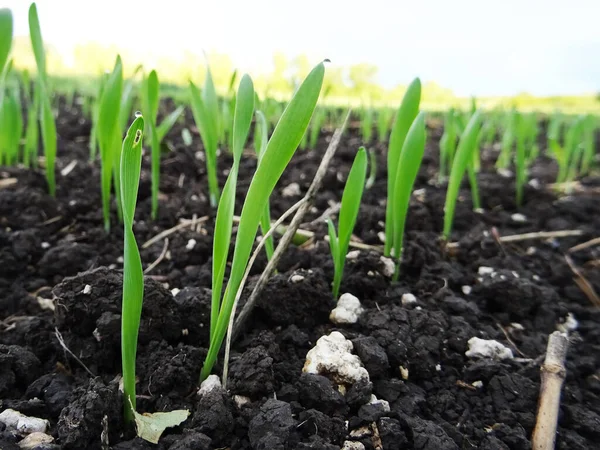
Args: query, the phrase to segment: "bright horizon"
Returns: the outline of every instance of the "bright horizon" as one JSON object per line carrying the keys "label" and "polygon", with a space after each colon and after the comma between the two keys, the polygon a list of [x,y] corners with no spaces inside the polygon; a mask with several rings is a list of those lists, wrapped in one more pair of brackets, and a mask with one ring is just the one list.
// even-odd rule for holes
{"label": "bright horizon", "polygon": [[[428,0],[420,3],[377,0],[370,1],[306,0],[298,7],[296,3],[271,0],[198,2],[175,0],[159,3],[168,7],[145,7],[136,13],[134,2],[108,0],[101,2],[66,0],[39,0],[37,4],[44,40],[62,52],[69,52],[75,44],[89,42],[152,53],[157,56],[176,55],[186,50],[199,54],[210,51],[228,55],[237,69],[250,72],[271,70],[274,53],[280,52],[291,58],[304,53],[314,62],[328,57],[334,65],[371,64],[378,66],[377,81],[386,88],[407,83],[417,75],[425,82],[433,81],[461,96],[510,96],[525,92],[536,96],[593,94],[600,91],[600,29],[597,25],[600,9],[599,0],[547,1],[532,0],[528,1],[508,0],[501,2],[462,0],[451,2]],[[27,12],[31,1],[21,0],[2,0],[0,6],[12,8],[17,36],[28,35]]]}

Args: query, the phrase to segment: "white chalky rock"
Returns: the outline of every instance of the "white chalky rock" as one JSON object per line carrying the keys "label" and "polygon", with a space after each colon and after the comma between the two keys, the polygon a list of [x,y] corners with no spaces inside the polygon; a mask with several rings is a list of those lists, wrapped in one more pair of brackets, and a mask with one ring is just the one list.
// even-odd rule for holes
{"label": "white chalky rock", "polygon": [[574,331],[578,328],[579,324],[575,317],[574,317],[572,313],[568,313],[566,318],[565,319],[564,323],[559,324],[557,327],[558,330],[562,332],[567,333],[573,331]]}
{"label": "white chalky rock", "polygon": [[541,185],[538,179],[534,178],[529,181],[528,184],[535,189],[539,189],[541,186]]}
{"label": "white chalky rock", "polygon": [[472,287],[467,285],[463,285],[461,289],[463,293],[463,294],[468,295],[472,292]]}
{"label": "white chalky rock", "polygon": [[13,409],[7,409],[0,414],[0,422],[4,423],[7,427],[15,429],[20,433],[24,435],[30,434],[36,432],[44,433],[50,425],[47,420],[39,418],[27,416]]}
{"label": "white chalky rock", "polygon": [[401,300],[403,306],[407,306],[415,304],[417,302],[417,298],[411,293],[406,293],[402,295]]}
{"label": "white chalky rock", "polygon": [[304,280],[304,276],[297,274],[295,274],[290,277],[290,281],[293,283],[298,283]]}
{"label": "white chalky rock", "polygon": [[495,270],[493,268],[485,266],[480,266],[478,269],[478,274],[482,276],[485,275],[490,275],[494,274]]}
{"label": "white chalky rock", "polygon": [[306,360],[303,368],[303,372],[314,374],[331,375],[334,381],[341,384],[352,384],[360,380],[369,381],[369,375],[367,371],[363,366],[359,357],[351,353],[353,346],[352,342],[346,339],[340,332],[335,331],[327,335],[319,338],[315,346],[307,353]]}
{"label": "white chalky rock", "polygon": [[382,269],[382,274],[387,277],[390,278],[394,275],[395,271],[395,266],[394,261],[390,258],[384,256],[380,256],[380,261]]}
{"label": "white chalky rock", "polygon": [[173,296],[174,297],[178,295],[180,291],[180,289],[178,288],[173,288],[172,290],[171,288],[171,293]]}
{"label": "white chalky rock", "polygon": [[355,260],[358,258],[360,254],[360,250],[355,250],[348,252],[346,258],[348,260]]}
{"label": "white chalky rock", "polygon": [[483,386],[483,382],[479,380],[478,381],[474,381],[472,384],[472,386],[478,389],[481,389]]}
{"label": "white chalky rock", "polygon": [[282,191],[282,195],[285,197],[290,197],[299,196],[301,193],[300,186],[299,184],[294,182],[285,187]]}
{"label": "white chalky rock", "polygon": [[186,250],[190,251],[194,249],[196,245],[197,241],[196,240],[192,238],[193,239],[189,239],[186,245]]}
{"label": "white chalky rock", "polygon": [[383,399],[379,399],[373,394],[372,394],[370,399],[369,404],[381,404],[385,412],[390,412],[390,407],[389,402]]}
{"label": "white chalky rock", "polygon": [[385,243],[386,239],[386,237],[385,232],[381,231],[377,233],[378,239],[379,237],[380,242]]}
{"label": "white chalky rock", "polygon": [[516,213],[511,215],[511,219],[515,222],[522,223],[527,221],[527,217],[524,215],[520,213]]}
{"label": "white chalky rock", "polygon": [[32,450],[44,444],[49,444],[53,442],[54,438],[44,433],[39,432],[35,432],[30,434],[18,443],[18,446],[23,450]]}
{"label": "white chalky rock", "polygon": [[235,395],[234,394],[233,399],[237,407],[240,409],[245,405],[251,403],[251,399],[248,397],[240,395]]}
{"label": "white chalky rock", "polygon": [[216,389],[221,388],[221,383],[219,377],[216,375],[209,375],[201,384],[200,388],[198,392],[199,395],[203,395],[208,393]]}
{"label": "white chalky rock", "polygon": [[468,358],[491,358],[496,360],[511,359],[513,358],[513,354],[511,350],[495,340],[486,340],[475,337],[468,340],[469,348],[465,354]]}
{"label": "white chalky rock", "polygon": [[47,242],[43,242],[42,241],[41,246],[44,249],[48,249],[50,246],[51,245]]}
{"label": "white chalky rock", "polygon": [[339,299],[336,307],[331,312],[329,317],[332,322],[339,325],[344,324],[353,324],[357,322],[359,317],[362,313],[364,311],[358,298],[351,294],[345,292]]}
{"label": "white chalky rock", "polygon": [[365,446],[360,442],[356,441],[345,441],[341,450],[365,450]]}
{"label": "white chalky rock", "polygon": [[83,294],[88,295],[92,292],[92,288],[91,285],[86,284],[83,290]]}

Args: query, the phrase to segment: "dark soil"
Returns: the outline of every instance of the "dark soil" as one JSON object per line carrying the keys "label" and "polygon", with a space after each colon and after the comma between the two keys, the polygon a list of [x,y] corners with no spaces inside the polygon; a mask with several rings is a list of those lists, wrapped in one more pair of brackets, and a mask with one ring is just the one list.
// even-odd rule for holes
{"label": "dark soil", "polygon": [[[54,443],[38,449],[100,449],[105,415],[111,449],[340,449],[346,440],[361,442],[365,449],[528,449],[536,416],[541,364],[549,334],[572,315],[579,323],[572,333],[559,419],[557,449],[595,449],[600,438],[600,312],[575,282],[564,255],[570,247],[600,235],[600,201],[590,191],[560,198],[546,188],[557,172],[553,162],[542,156],[530,171],[540,187],[527,186],[523,208],[515,208],[514,179],[498,176],[492,168],[497,152],[486,148],[479,180],[484,213],[473,213],[468,186],[461,192],[453,235],[460,245],[455,255],[445,254],[440,243],[445,187],[436,185],[439,130],[432,129],[410,210],[400,282],[390,283],[377,252],[361,250],[358,258],[347,261],[342,291],[358,296],[365,310],[357,324],[338,327],[328,320],[335,303],[330,292],[333,266],[321,221],[304,226],[316,234],[313,245],[288,249],[242,336],[234,343],[227,391],[218,388],[202,395],[196,393],[199,372],[208,346],[213,212],[208,205],[205,167],[198,155],[202,145],[188,110],[185,122],[195,139],[191,147],[184,147],[179,123],[167,138],[173,150],[162,161],[160,213],[157,221],[150,221],[149,159],[145,155],[135,227],[139,245],[186,218],[209,216],[197,229],[186,228],[170,235],[165,258],[147,275],[137,362],[139,412],[190,409],[190,418],[179,427],[167,430],[157,446],[141,440],[122,421],[122,400],[119,392],[122,229],[113,213],[113,229],[107,235],[102,226],[98,162],[89,163],[88,143],[90,124],[77,109],[60,104],[56,199],[48,196],[43,172],[3,167],[1,178],[17,178],[18,183],[0,190],[0,411],[9,408],[50,421]],[[347,387],[344,395],[329,377],[301,372],[307,355],[319,337],[336,330],[351,340],[371,379]],[[371,146],[378,154],[377,182],[364,196],[354,235],[365,243],[378,245],[385,214],[385,144]],[[275,219],[301,197],[281,195],[286,186],[296,182],[305,193],[331,135],[325,132],[316,151],[298,151],[272,197],[271,214]],[[343,140],[306,223],[311,222],[341,196],[345,179],[361,139],[352,128]],[[471,337],[494,339],[512,349],[516,359],[500,361],[465,357]],[[583,236],[498,245],[491,229],[502,235],[570,229],[582,230]],[[600,293],[600,248],[594,247],[571,255],[584,277]],[[241,167],[237,204],[239,212],[256,163],[250,150]],[[165,244],[163,239],[140,251],[145,268],[159,257]],[[20,437],[0,424],[0,449],[16,449]],[[221,187],[232,159],[225,152],[219,158]],[[404,306],[401,299],[404,293],[414,293],[418,302]],[[380,404],[368,404],[372,394],[390,403],[389,411]],[[262,254],[253,270],[254,280],[267,262]],[[74,159],[78,163],[68,175],[59,174]],[[481,266],[493,268],[494,274],[478,274]],[[524,214],[525,222],[514,221],[513,213]],[[300,273],[305,279],[292,283],[291,275]],[[583,185],[598,184],[598,178],[588,178]]]}

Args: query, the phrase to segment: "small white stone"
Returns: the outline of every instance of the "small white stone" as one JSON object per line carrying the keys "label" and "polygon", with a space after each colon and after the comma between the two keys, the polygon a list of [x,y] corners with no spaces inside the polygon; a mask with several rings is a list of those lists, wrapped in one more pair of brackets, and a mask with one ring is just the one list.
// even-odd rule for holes
{"label": "small white stone", "polygon": [[402,379],[406,381],[409,377],[409,370],[406,368],[402,366],[399,367],[399,368]]}
{"label": "small white stone", "polygon": [[389,278],[390,278],[394,275],[395,271],[395,265],[394,261],[390,258],[383,256],[380,257],[380,262],[382,267],[381,271],[383,275]]}
{"label": "small white stone", "polygon": [[442,370],[440,363],[439,365],[438,363],[435,367],[436,371],[438,371],[438,372]]}
{"label": "small white stone", "polygon": [[355,250],[348,252],[346,258],[348,260],[355,260],[358,258],[360,254],[360,250]]}
{"label": "small white stone", "polygon": [[190,199],[195,202],[199,200],[199,198],[196,194],[192,194],[194,195],[191,195]]}
{"label": "small white stone", "polygon": [[461,287],[463,294],[468,295],[472,292],[472,287],[468,285],[465,285]]}
{"label": "small white stone", "polygon": [[401,299],[402,305],[406,307],[407,306],[415,304],[417,300],[416,296],[411,293],[406,293],[402,295]]}
{"label": "small white stone", "polygon": [[379,237],[380,242],[385,243],[386,239],[385,232],[381,231],[377,233],[378,239]]}
{"label": "small white stone", "polygon": [[484,214],[485,212],[486,211],[482,208],[475,208],[473,211],[477,214]]}
{"label": "small white stone", "polygon": [[521,331],[525,330],[524,326],[519,323],[513,322],[510,325],[513,329]]}
{"label": "small white stone", "polygon": [[474,381],[472,384],[472,386],[479,389],[483,387],[483,382],[479,380],[478,381]]}
{"label": "small white stone", "polygon": [[47,249],[51,247],[50,243],[47,242],[43,242],[42,241],[41,246],[43,249]]}
{"label": "small white stone", "polygon": [[0,414],[0,422],[4,423],[7,427],[15,429],[21,434],[25,435],[37,432],[43,433],[51,426],[47,420],[39,418],[27,416],[13,409],[7,409]]}
{"label": "small white stone", "polygon": [[420,311],[422,310],[422,307],[421,306],[417,306],[416,308],[415,306],[415,310]]}
{"label": "small white stone", "polygon": [[365,446],[360,442],[356,441],[345,441],[341,450],[365,450]]}
{"label": "small white stone", "polygon": [[566,333],[577,330],[579,324],[573,314],[569,312],[566,317],[564,322],[558,325],[557,328],[560,332]]}
{"label": "small white stone", "polygon": [[465,355],[470,358],[489,358],[497,360],[512,359],[513,355],[512,351],[496,340],[486,340],[475,337],[468,340],[469,349],[466,351]]}
{"label": "small white stone", "polygon": [[123,256],[119,256],[117,259],[117,263],[122,264],[123,264],[124,260]]}
{"label": "small white stone", "polygon": [[330,375],[336,383],[343,384],[352,384],[360,380],[369,381],[369,375],[367,371],[363,366],[359,357],[351,353],[353,346],[352,342],[346,339],[340,332],[334,331],[328,335],[320,337],[314,347],[308,351],[303,369],[303,372],[315,374]]}
{"label": "small white stone", "polygon": [[200,388],[198,391],[198,395],[203,395],[208,393],[216,389],[221,388],[221,383],[219,377],[216,375],[209,375],[201,384]]}
{"label": "small white stone", "polygon": [[520,278],[519,274],[515,271],[513,271],[511,272],[514,277],[516,278]]}
{"label": "small white stone", "polygon": [[245,405],[251,403],[251,399],[248,397],[240,395],[235,395],[234,394],[233,399],[238,409],[240,409]]}
{"label": "small white stone", "polygon": [[537,250],[536,249],[535,247],[531,246],[526,249],[526,254],[530,256],[535,254]]}
{"label": "small white stone", "polygon": [[373,394],[372,394],[370,399],[369,404],[380,404],[382,405],[385,412],[390,412],[390,407],[389,402],[383,399],[379,399]]}
{"label": "small white stone", "polygon": [[76,200],[70,200],[68,204],[70,204],[68,205],[72,207],[75,206],[77,204]]}
{"label": "small white stone", "polygon": [[203,152],[202,151],[198,151],[195,153],[195,157],[197,160],[204,161],[205,157]]}
{"label": "small white stone", "polygon": [[305,278],[305,277],[299,274],[294,274],[290,277],[290,281],[293,283],[298,283],[304,280]]}
{"label": "small white stone", "polygon": [[487,275],[492,275],[495,271],[493,268],[485,266],[480,266],[478,269],[478,274],[482,276]]}
{"label": "small white stone", "polygon": [[185,247],[187,251],[190,251],[194,249],[196,245],[196,240],[192,238],[193,239],[189,239]]}
{"label": "small white stone", "polygon": [[285,187],[282,191],[282,196],[285,197],[292,197],[301,195],[300,185],[299,184],[294,182]]}
{"label": "small white stone", "polygon": [[349,436],[350,437],[354,439],[362,439],[367,437],[372,436],[373,433],[368,425],[365,425],[358,428],[354,429],[350,431]]}
{"label": "small white stone", "polygon": [[83,294],[87,295],[91,294],[92,290],[92,289],[91,285],[87,284],[86,284],[82,292]]}
{"label": "small white stone", "polygon": [[511,219],[515,222],[522,223],[527,221],[527,217],[524,215],[520,213],[516,213],[511,215]]}
{"label": "small white stone", "polygon": [[363,312],[364,310],[358,298],[348,293],[344,293],[339,299],[336,307],[331,312],[329,317],[332,322],[339,325],[344,324],[353,324],[357,322],[359,317]]}
{"label": "small white stone", "polygon": [[536,274],[535,273],[532,277],[533,280],[536,281],[540,281],[540,277]]}
{"label": "small white stone", "polygon": [[172,290],[171,288],[171,292],[173,296],[173,297],[177,296],[180,291],[180,289],[178,288],[173,288]]}
{"label": "small white stone", "polygon": [[535,179],[531,179],[528,184],[535,189],[539,189],[541,187],[540,183],[538,179],[534,178]]}
{"label": "small white stone", "polygon": [[374,272],[371,270],[370,269],[367,273],[367,276],[372,277],[376,276],[375,275],[375,272]]}
{"label": "small white stone", "polygon": [[513,176],[513,174],[510,170],[501,168],[497,170],[497,173],[501,176],[505,178],[509,178]]}
{"label": "small white stone", "polygon": [[41,432],[33,432],[27,436],[18,443],[19,448],[23,450],[32,450],[44,444],[48,444],[54,441],[53,437]]}

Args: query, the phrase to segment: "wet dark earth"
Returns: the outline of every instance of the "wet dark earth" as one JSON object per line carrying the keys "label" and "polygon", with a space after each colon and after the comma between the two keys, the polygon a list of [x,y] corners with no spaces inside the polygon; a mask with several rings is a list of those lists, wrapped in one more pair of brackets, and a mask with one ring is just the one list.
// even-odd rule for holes
{"label": "wet dark earth", "polygon": [[[448,252],[440,241],[446,186],[437,184],[438,129],[430,129],[426,154],[410,206],[400,282],[392,283],[377,248],[385,214],[385,144],[370,145],[378,155],[377,180],[364,196],[355,232],[356,240],[371,245],[348,259],[341,291],[358,297],[364,310],[355,324],[334,324],[329,314],[336,305],[329,288],[334,271],[321,214],[341,198],[344,182],[361,139],[352,127],[344,137],[303,228],[315,233],[311,243],[288,249],[240,337],[233,343],[227,389],[217,386],[198,391],[198,377],[208,346],[213,215],[209,202],[200,140],[190,114],[167,137],[173,151],[163,156],[159,219],[150,221],[149,159],[145,157],[134,229],[147,273],[137,361],[139,412],[188,409],[191,416],[179,427],[167,429],[157,446],[135,437],[134,429],[123,426],[120,380],[120,309],[122,282],[122,229],[113,210],[113,228],[107,235],[102,226],[98,162],[89,163],[88,140],[90,124],[77,109],[60,107],[57,198],[49,197],[42,171],[1,168],[3,183],[0,194],[0,411],[11,408],[25,415],[48,420],[52,442],[38,445],[35,449],[388,449],[528,449],[536,417],[541,365],[550,332],[569,329],[570,345],[558,426],[557,449],[597,449],[600,436],[600,310],[592,303],[600,289],[600,246],[569,253],[570,248],[600,235],[599,178],[584,178],[576,194],[559,196],[547,186],[556,175],[556,165],[543,155],[532,168],[522,208],[515,207],[514,178],[499,175],[492,169],[498,150],[485,148],[479,181],[484,213],[473,213],[467,184],[462,190],[453,234],[454,247]],[[310,183],[332,133],[325,132],[315,151],[298,151],[271,199],[273,220],[301,198]],[[360,379],[343,379],[331,371],[303,372],[308,353],[323,336],[337,336],[342,334],[362,369]],[[504,359],[466,355],[472,337],[500,342],[514,357]],[[580,236],[503,242],[497,236],[579,229]],[[240,210],[256,162],[250,148],[241,168],[236,211]],[[0,449],[18,449],[23,435],[0,422]],[[161,232],[190,219],[196,219],[150,245],[142,245]],[[221,187],[232,159],[224,151],[219,158]],[[267,261],[262,254],[252,270],[251,288]],[[180,136],[183,126],[192,130],[193,144],[186,148]],[[222,357],[213,373],[221,375]]]}

